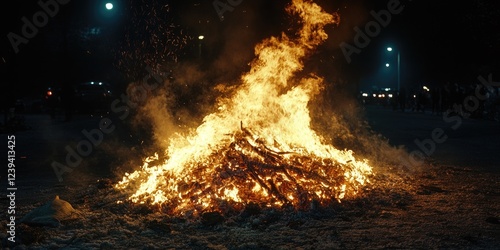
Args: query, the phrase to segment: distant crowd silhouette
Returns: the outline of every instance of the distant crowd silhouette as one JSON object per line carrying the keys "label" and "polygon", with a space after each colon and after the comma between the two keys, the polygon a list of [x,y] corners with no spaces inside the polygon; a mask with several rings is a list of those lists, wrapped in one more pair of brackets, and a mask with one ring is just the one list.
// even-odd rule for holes
{"label": "distant crowd silhouette", "polygon": [[420,112],[425,113],[428,109],[432,114],[441,115],[445,112],[456,114],[466,117],[480,118],[494,120],[498,121],[500,116],[500,88],[496,87],[486,88],[478,83],[466,85],[448,82],[440,86],[435,86],[424,89],[423,86],[413,91],[409,91],[404,87],[400,88],[400,91],[392,98],[391,102],[393,109],[405,112]]}

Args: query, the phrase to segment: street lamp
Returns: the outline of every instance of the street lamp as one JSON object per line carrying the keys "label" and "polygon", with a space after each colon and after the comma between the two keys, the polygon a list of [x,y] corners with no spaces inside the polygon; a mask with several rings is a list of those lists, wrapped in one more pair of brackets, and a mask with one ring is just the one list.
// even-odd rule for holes
{"label": "street lamp", "polygon": [[385,65],[387,68],[391,66],[389,65],[391,64],[387,63]]}
{"label": "street lamp", "polygon": [[112,10],[113,8],[113,4],[109,2],[105,4],[105,8],[108,10]]}
{"label": "street lamp", "polygon": [[199,51],[198,55],[200,59],[202,55],[202,42],[205,37],[203,35],[199,35],[198,38],[199,42],[199,46],[198,51],[199,49],[198,53]]}
{"label": "street lamp", "polygon": [[[399,93],[400,90],[400,52],[398,49],[397,54],[397,85],[398,83],[397,89]],[[393,50],[393,48],[391,47],[387,47],[387,51],[390,52],[394,51]],[[389,65],[387,62],[386,67],[389,67]]]}

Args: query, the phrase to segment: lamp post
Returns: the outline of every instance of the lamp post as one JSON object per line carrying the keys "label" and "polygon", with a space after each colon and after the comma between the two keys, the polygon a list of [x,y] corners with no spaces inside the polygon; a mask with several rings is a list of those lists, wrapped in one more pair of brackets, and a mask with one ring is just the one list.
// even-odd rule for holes
{"label": "lamp post", "polygon": [[203,35],[199,35],[198,38],[199,42],[198,51],[199,52],[198,55],[200,59],[202,55],[202,42],[205,37]]}
{"label": "lamp post", "polygon": [[[400,52],[398,49],[397,54],[397,87],[398,93],[400,90],[400,61],[401,55],[400,57]],[[391,47],[387,47],[387,51],[390,52],[394,51],[393,50],[393,48]],[[387,62],[386,67],[389,67],[389,65]]]}

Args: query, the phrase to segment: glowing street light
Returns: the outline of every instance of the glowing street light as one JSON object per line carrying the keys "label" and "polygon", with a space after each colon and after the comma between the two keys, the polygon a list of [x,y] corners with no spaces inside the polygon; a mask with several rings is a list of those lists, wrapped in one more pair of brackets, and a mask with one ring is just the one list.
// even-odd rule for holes
{"label": "glowing street light", "polygon": [[113,5],[113,4],[109,2],[105,4],[105,8],[108,10],[112,10],[114,6]]}
{"label": "glowing street light", "polygon": [[202,35],[198,36],[199,41],[200,40],[203,40],[205,38],[203,37],[205,36]]}
{"label": "glowing street light", "polygon": [[387,63],[385,65],[387,68],[391,66],[389,65],[391,64]]}
{"label": "glowing street light", "polygon": [[[400,91],[400,52],[398,49],[397,54],[397,82],[398,86],[397,90]],[[393,50],[393,48],[391,47],[387,47],[387,51],[389,52],[392,52]],[[387,62],[386,67],[389,67],[389,65]]]}

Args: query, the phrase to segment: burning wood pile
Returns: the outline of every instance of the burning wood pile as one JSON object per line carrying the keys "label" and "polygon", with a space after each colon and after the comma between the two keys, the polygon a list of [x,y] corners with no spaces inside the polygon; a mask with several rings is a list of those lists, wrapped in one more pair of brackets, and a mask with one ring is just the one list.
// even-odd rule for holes
{"label": "burning wood pile", "polygon": [[302,28],[293,40],[283,33],[280,38],[273,37],[256,46],[256,58],[252,63],[251,71],[241,77],[242,82],[229,98],[219,98],[217,111],[206,116],[200,126],[188,133],[178,134],[169,139],[169,146],[165,151],[165,161],[158,163],[158,155],[146,159],[141,169],[127,175],[114,187],[125,192],[131,192],[128,199],[133,202],[160,206],[164,210],[174,214],[210,211],[224,211],[242,209],[246,204],[255,203],[265,207],[293,206],[298,209],[306,209],[313,204],[325,205],[331,202],[336,202],[346,197],[354,197],[372,174],[372,170],[367,161],[356,159],[351,150],[340,150],[328,144],[311,128],[311,118],[308,106],[313,96],[320,92],[323,81],[318,75],[296,80],[296,73],[303,68],[302,60],[312,49],[328,38],[323,26],[338,22],[338,17],[324,12],[319,6],[308,1],[294,0],[287,10],[301,19]]}
{"label": "burning wood pile", "polygon": [[196,209],[202,211],[228,209],[238,209],[249,203],[261,204],[263,206],[275,206],[279,207],[289,205],[301,209],[308,209],[315,204],[326,205],[330,202],[335,202],[345,197],[347,192],[352,192],[347,195],[355,195],[364,180],[363,176],[356,182],[351,179],[356,178],[355,167],[347,163],[343,164],[328,158],[322,158],[314,155],[297,152],[276,151],[280,146],[276,141],[273,149],[269,148],[266,144],[246,128],[241,126],[241,130],[233,135],[233,140],[226,149],[215,153],[210,157],[211,161],[195,166],[192,174],[199,175],[192,179],[200,181],[191,184],[183,183],[181,188],[182,198],[175,202],[179,204],[183,198],[189,198],[194,205],[199,200],[204,201]]}
{"label": "burning wood pile", "polygon": [[[333,202],[337,202],[347,196],[354,197],[367,180],[366,173],[359,170],[352,160],[340,163],[333,158],[323,158],[310,153],[295,151],[281,151],[279,142],[275,142],[271,148],[262,140],[245,127],[241,126],[241,130],[235,133],[227,147],[210,155],[207,161],[200,163],[194,163],[189,168],[189,173],[183,174],[183,178],[165,172],[165,178],[176,182],[170,182],[177,189],[166,201],[161,203],[162,210],[172,213],[187,211],[218,211],[225,212],[243,209],[245,205],[251,203],[258,204],[263,207],[275,207],[292,206],[298,209],[305,210],[317,205],[325,206]],[[160,203],[151,196],[145,203]]]}

